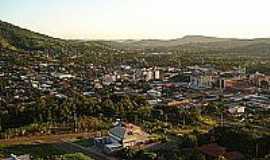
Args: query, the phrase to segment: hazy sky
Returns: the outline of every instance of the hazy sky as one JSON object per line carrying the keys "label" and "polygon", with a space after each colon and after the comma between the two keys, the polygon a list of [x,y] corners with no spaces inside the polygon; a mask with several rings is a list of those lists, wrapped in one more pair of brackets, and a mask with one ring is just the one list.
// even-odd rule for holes
{"label": "hazy sky", "polygon": [[0,19],[29,29],[56,37],[64,38],[87,39],[117,39],[130,38],[134,39],[151,38],[161,38],[165,39],[181,37],[185,35],[201,35],[225,37],[251,38],[260,37],[270,37],[270,0],[0,0]]}

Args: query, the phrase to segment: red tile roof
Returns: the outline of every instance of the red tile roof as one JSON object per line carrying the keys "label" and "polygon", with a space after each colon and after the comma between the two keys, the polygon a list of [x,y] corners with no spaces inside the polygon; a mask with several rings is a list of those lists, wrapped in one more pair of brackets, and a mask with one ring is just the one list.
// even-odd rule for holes
{"label": "red tile roof", "polygon": [[241,153],[237,151],[234,151],[230,152],[226,152],[224,155],[225,158],[231,160],[239,160],[244,159],[244,155]]}
{"label": "red tile roof", "polygon": [[217,144],[213,143],[214,144],[209,144],[203,145],[197,149],[199,150],[199,151],[208,156],[213,157],[217,157],[222,155],[226,152],[226,148],[222,147]]}

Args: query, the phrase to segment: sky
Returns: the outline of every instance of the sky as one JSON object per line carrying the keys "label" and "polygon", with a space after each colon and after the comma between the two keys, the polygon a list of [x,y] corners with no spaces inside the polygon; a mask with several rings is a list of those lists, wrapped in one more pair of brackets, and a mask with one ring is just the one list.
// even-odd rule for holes
{"label": "sky", "polygon": [[59,38],[72,39],[166,39],[179,38],[188,35],[199,35],[236,38],[253,38],[270,37],[270,1],[268,0],[0,0],[0,20],[4,21],[38,32]]}

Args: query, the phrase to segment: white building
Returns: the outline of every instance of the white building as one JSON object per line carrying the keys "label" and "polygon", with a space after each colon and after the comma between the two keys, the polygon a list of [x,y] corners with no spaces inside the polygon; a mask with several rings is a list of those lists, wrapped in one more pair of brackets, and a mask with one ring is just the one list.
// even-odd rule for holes
{"label": "white building", "polygon": [[30,160],[30,155],[25,155],[17,156],[13,154],[12,153],[10,158],[2,159],[5,160]]}
{"label": "white building", "polygon": [[190,79],[190,86],[193,88],[211,88],[213,84],[213,77],[208,75],[199,75],[197,76],[191,76]]}
{"label": "white building", "polygon": [[159,70],[155,70],[154,72],[154,76],[155,80],[159,80],[160,78],[160,71]]}
{"label": "white building", "polygon": [[150,69],[150,71],[147,71],[145,80],[148,81],[152,80],[153,78],[153,73]]}
{"label": "white building", "polygon": [[149,95],[155,97],[161,97],[162,94],[160,94],[162,93],[154,89],[150,89],[152,90],[148,90],[147,93]]}
{"label": "white building", "polygon": [[76,77],[70,74],[58,73],[52,73],[52,77],[53,76],[60,79],[68,79]]}
{"label": "white building", "polygon": [[245,113],[245,108],[247,107],[241,106],[234,106],[236,107],[229,108],[228,111],[230,114],[241,114]]}
{"label": "white building", "polygon": [[116,80],[116,76],[111,74],[106,74],[105,76],[104,74],[103,83],[105,85],[109,85],[115,82]]}

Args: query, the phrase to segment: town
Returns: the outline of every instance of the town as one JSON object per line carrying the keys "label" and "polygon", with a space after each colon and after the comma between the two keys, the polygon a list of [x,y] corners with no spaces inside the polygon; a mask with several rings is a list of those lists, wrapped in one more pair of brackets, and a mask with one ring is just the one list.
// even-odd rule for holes
{"label": "town", "polygon": [[[20,59],[28,59],[27,63],[16,62],[17,57],[12,58],[10,53],[1,55],[1,120],[1,138],[6,139],[34,135],[45,135],[75,133],[97,133],[85,137],[90,146],[97,149],[91,149],[91,153],[95,156],[106,158],[123,156],[122,150],[130,146],[140,150],[144,148],[149,151],[144,156],[155,158],[160,157],[160,150],[181,146],[185,148],[193,148],[194,155],[185,155],[192,156],[197,154],[214,159],[224,156],[228,159],[245,159],[245,156],[255,156],[263,155],[269,152],[264,147],[270,143],[251,146],[254,150],[249,150],[249,154],[245,155],[245,150],[231,150],[217,144],[217,140],[208,140],[199,146],[199,137],[211,134],[210,130],[214,132],[216,127],[226,127],[231,128],[248,126],[263,133],[269,133],[270,85],[270,76],[257,72],[248,75],[246,68],[235,66],[229,70],[220,70],[209,64],[180,67],[170,66],[145,66],[122,64],[111,66],[91,64],[76,64],[76,58],[72,57],[68,59],[69,63],[63,63],[47,54],[43,56],[26,56],[19,53]],[[171,144],[174,138],[180,139],[181,144]],[[198,140],[193,140],[190,134],[196,134]],[[38,124],[27,126],[29,122],[35,122]],[[122,126],[123,122],[130,124]],[[103,136],[112,136],[109,139]],[[91,141],[87,138],[96,138]],[[115,129],[109,130],[115,125]],[[125,140],[125,136],[131,136]],[[112,124],[118,120],[117,124]],[[68,139],[66,143],[71,143]],[[127,145],[120,143],[129,143]],[[5,50],[1,50],[4,54]],[[142,127],[144,131],[138,126]]]}
{"label": "town", "polygon": [[269,9],[270,1],[240,0],[205,0],[201,1],[191,0],[68,0],[48,0],[44,1],[32,0],[8,0],[0,2],[0,160],[270,160],[270,32]]}

